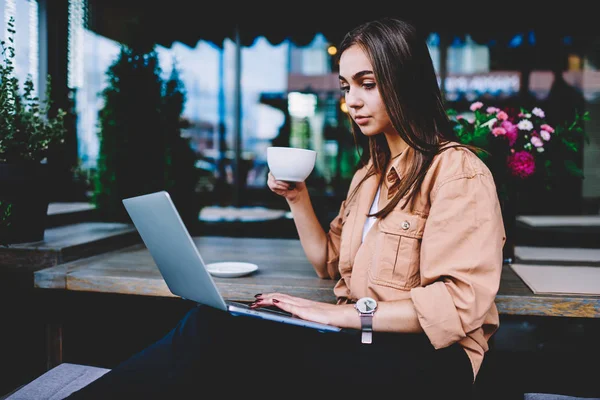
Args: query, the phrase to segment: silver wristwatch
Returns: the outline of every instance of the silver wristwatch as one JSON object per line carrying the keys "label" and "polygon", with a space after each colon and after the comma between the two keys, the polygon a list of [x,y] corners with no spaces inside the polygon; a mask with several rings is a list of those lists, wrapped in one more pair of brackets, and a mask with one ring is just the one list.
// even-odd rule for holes
{"label": "silver wristwatch", "polygon": [[375,299],[368,297],[364,297],[359,299],[358,299],[354,306],[358,312],[360,317],[361,323],[361,342],[367,344],[372,344],[372,322],[373,316],[377,308],[377,302]]}

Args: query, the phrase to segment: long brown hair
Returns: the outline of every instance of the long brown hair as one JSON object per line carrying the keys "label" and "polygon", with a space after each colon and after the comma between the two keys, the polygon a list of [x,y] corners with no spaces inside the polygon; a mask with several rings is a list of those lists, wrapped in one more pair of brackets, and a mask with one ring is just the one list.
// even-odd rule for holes
{"label": "long brown hair", "polygon": [[[384,217],[406,196],[407,200],[402,207],[412,203],[435,156],[450,147],[441,148],[446,143],[458,140],[453,130],[444,106],[435,71],[426,42],[417,32],[416,28],[408,22],[390,18],[384,18],[362,24],[346,34],[339,47],[339,56],[351,46],[357,45],[364,50],[371,63],[379,92],[384,100],[387,113],[393,126],[409,147],[406,151],[410,161],[396,193],[388,204],[373,216]],[[380,175],[380,185],[384,178],[384,173],[391,157],[390,149],[383,134],[368,137],[368,143],[361,157],[363,164],[372,159],[372,165],[365,176],[359,183],[349,197],[353,196],[364,181],[376,173]],[[362,135],[358,126],[351,120],[352,132],[358,144],[357,135]],[[451,147],[466,147],[475,152],[479,149],[460,144]]]}

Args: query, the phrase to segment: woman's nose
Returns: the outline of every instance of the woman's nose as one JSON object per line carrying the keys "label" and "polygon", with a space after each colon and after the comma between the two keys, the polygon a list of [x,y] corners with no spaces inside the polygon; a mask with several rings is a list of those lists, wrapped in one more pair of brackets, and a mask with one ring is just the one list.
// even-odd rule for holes
{"label": "woman's nose", "polygon": [[348,107],[354,108],[358,108],[362,106],[362,101],[358,95],[352,93],[352,91],[349,91],[346,95],[345,101]]}

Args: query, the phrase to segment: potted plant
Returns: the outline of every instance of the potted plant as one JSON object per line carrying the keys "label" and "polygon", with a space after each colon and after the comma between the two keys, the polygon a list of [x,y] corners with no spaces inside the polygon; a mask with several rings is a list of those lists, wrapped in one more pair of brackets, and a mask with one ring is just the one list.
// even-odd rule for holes
{"label": "potted plant", "polygon": [[57,109],[54,116],[50,116],[52,103],[50,99],[51,77],[47,76],[47,83],[45,100],[40,100],[35,94],[32,78],[28,76],[23,85],[22,92],[15,73],[14,18],[11,17],[8,23],[7,41],[1,41],[2,59],[0,63],[0,244],[4,245],[43,240],[49,198],[48,193],[51,183],[47,164],[45,158],[50,148],[63,142],[66,131],[64,124],[65,111]]}
{"label": "potted plant", "polygon": [[195,232],[202,200],[198,198],[195,190],[198,178],[198,170],[195,166],[196,156],[189,143],[189,138],[183,137],[181,115],[185,106],[186,94],[184,83],[180,79],[177,64],[173,64],[170,77],[164,80],[155,44],[142,39],[133,41],[128,45],[122,44],[119,55],[107,70],[107,85],[101,93],[105,103],[99,113],[99,126],[100,148],[97,173],[94,182],[94,193],[92,199],[101,220],[115,222],[130,222],[130,218],[123,206],[122,199],[161,190],[168,190],[188,229]]}
{"label": "potted plant", "polygon": [[590,141],[583,128],[583,121],[589,120],[589,112],[576,113],[573,121],[567,121],[563,124],[552,124],[548,122],[545,111],[539,107],[534,107],[530,110],[522,107],[501,109],[493,106],[487,107],[480,101],[470,104],[470,116],[461,115],[453,109],[447,110],[460,142],[477,146],[483,150],[479,156],[490,168],[495,180],[501,205],[507,238],[504,250],[504,260],[514,260],[514,238],[517,215],[523,207],[521,203],[531,196],[534,190],[540,188],[546,192],[546,199],[555,198],[554,194],[563,190],[557,185],[567,177],[583,179],[583,171],[576,161],[578,153],[584,140]]}

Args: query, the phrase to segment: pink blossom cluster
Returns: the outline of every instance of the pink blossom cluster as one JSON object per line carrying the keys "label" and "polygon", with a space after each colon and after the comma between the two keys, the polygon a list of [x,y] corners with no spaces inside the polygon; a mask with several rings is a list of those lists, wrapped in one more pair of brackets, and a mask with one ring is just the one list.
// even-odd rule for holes
{"label": "pink blossom cluster", "polygon": [[535,160],[532,154],[527,151],[522,150],[516,152],[512,154],[508,157],[507,164],[509,169],[513,175],[522,178],[527,178],[535,172]]}
{"label": "pink blossom cluster", "polygon": [[546,143],[550,141],[554,132],[554,128],[545,122],[545,112],[539,107],[533,108],[530,112],[522,109],[515,115],[510,115],[508,111],[491,106],[484,109],[484,104],[479,101],[470,104],[470,109],[475,115],[475,119],[469,122],[480,128],[486,127],[494,137],[505,137],[511,153],[507,161],[507,165],[512,175],[522,178],[526,178],[535,172],[535,159],[534,154],[544,152]]}

